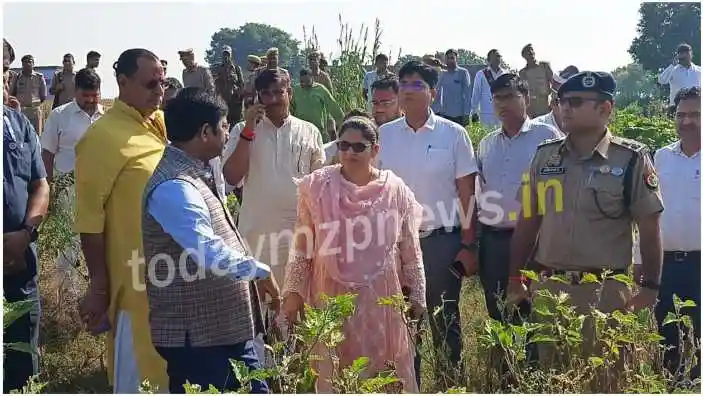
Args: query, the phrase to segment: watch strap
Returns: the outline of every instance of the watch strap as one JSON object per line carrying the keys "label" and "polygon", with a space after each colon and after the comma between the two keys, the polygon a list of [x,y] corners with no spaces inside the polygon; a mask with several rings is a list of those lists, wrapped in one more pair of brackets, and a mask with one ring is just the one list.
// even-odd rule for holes
{"label": "watch strap", "polygon": [[471,243],[468,244],[462,241],[461,244],[462,249],[473,252],[474,250],[475,252],[478,248],[478,244],[475,241]]}

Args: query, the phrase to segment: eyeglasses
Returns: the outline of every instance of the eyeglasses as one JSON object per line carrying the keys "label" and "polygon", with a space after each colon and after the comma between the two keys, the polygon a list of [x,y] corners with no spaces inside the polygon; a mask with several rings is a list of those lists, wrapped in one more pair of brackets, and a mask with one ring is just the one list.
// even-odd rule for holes
{"label": "eyeglasses", "polygon": [[361,153],[367,150],[371,145],[367,143],[360,142],[354,143],[346,142],[348,141],[337,141],[336,145],[339,151],[347,152],[350,148],[356,153]]}
{"label": "eyeglasses", "polygon": [[401,90],[422,91],[429,87],[427,85],[425,82],[418,80],[410,82],[401,82],[400,81],[399,86]]}
{"label": "eyeglasses", "polygon": [[555,103],[562,105],[566,104],[572,108],[579,108],[586,102],[592,102],[596,103],[600,101],[599,99],[590,98],[572,97],[566,98],[557,98]]}
{"label": "eyeglasses", "polygon": [[166,88],[167,86],[167,82],[163,79],[154,79],[147,82],[148,83],[144,83],[140,84],[146,89],[149,90],[153,90],[157,88],[158,87]]}

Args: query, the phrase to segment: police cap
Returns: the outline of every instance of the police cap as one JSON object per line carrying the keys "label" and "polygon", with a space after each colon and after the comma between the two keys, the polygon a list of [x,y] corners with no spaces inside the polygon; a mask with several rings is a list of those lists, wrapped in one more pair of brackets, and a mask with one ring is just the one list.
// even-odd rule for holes
{"label": "police cap", "polygon": [[604,72],[599,72],[583,71],[572,76],[558,88],[558,96],[560,97],[567,92],[595,92],[606,96],[612,99],[614,97],[616,89],[616,82],[614,78],[610,73]]}

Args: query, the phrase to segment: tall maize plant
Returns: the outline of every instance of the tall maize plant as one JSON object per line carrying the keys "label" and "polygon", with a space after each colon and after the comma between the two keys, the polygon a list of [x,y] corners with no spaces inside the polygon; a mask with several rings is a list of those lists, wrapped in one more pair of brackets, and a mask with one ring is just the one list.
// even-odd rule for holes
{"label": "tall maize plant", "polygon": [[339,56],[333,60],[330,70],[335,93],[335,98],[344,111],[348,111],[355,108],[366,108],[366,102],[363,96],[362,88],[365,71],[364,66],[372,57],[367,45],[368,37],[368,27],[362,25],[357,36],[348,23],[344,23],[340,13],[339,17],[340,31],[337,42],[339,50]]}

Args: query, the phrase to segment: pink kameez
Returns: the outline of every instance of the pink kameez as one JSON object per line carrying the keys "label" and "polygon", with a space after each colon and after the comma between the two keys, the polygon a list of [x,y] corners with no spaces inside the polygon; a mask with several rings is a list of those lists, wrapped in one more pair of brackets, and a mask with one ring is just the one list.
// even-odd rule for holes
{"label": "pink kameez", "polygon": [[[341,367],[347,367],[358,357],[365,356],[371,359],[367,375],[372,376],[388,367],[387,362],[392,362],[405,392],[418,393],[413,364],[414,351],[408,330],[400,314],[391,307],[378,305],[379,298],[401,294],[404,286],[410,290],[409,299],[422,307],[426,306],[424,271],[418,233],[422,210],[411,191],[400,178],[390,171],[382,170],[378,178],[365,186],[357,186],[347,181],[341,174],[340,164],[322,168],[303,178],[299,184],[298,219],[284,287],[284,293],[296,292],[300,294],[305,302],[313,306],[319,304],[321,293],[332,296],[348,293],[357,293],[355,313],[344,326],[345,341],[335,350]],[[317,384],[318,392],[329,393],[332,364],[327,354],[321,354],[325,360],[318,362],[319,379]]]}

